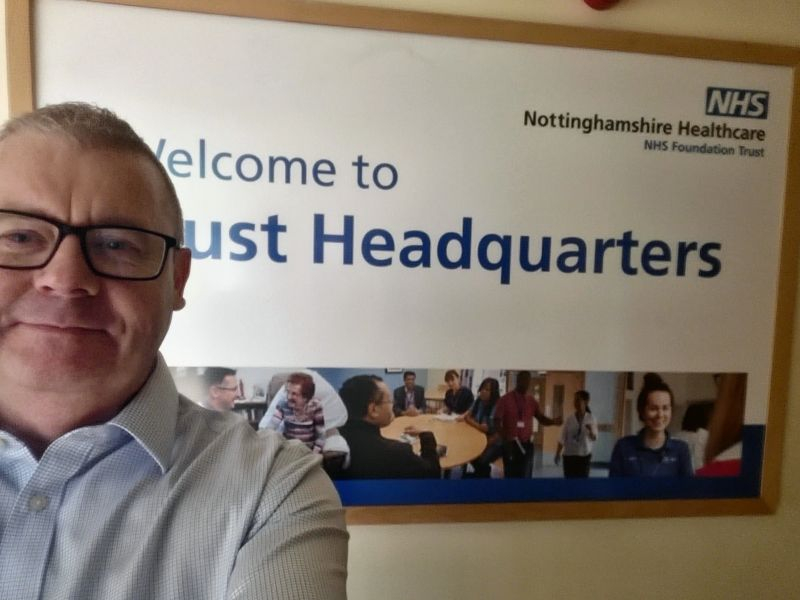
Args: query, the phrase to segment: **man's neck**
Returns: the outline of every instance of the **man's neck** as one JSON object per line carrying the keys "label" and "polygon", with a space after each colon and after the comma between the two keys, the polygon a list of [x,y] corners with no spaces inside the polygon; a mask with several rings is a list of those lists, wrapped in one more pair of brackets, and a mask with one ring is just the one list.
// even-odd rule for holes
{"label": "man's neck", "polygon": [[71,390],[65,385],[55,385],[49,388],[45,385],[33,388],[26,385],[17,385],[5,378],[0,383],[0,428],[12,434],[26,444],[35,456],[40,457],[54,440],[75,429],[107,422],[120,411],[142,386],[143,382],[133,382],[115,387],[109,382],[104,383],[96,382]]}
{"label": "man's neck", "polygon": [[377,428],[380,429],[381,425],[377,422],[376,422],[369,417],[365,416],[360,420],[364,423]]}
{"label": "man's neck", "polygon": [[50,398],[34,397],[26,401],[24,411],[14,410],[20,405],[16,404],[12,407],[0,407],[0,427],[23,441],[38,459],[54,440],[71,431],[82,427],[106,422],[118,413],[124,404],[99,407],[94,410],[83,410],[77,411],[68,407],[75,407],[75,403],[54,400]]}

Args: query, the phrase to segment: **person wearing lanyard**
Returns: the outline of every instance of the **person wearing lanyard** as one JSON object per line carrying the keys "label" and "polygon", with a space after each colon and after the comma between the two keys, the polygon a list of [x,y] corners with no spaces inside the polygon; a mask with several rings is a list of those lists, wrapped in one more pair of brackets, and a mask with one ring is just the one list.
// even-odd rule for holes
{"label": "person wearing lanyard", "polygon": [[532,421],[534,417],[542,426],[561,425],[562,419],[552,419],[543,414],[538,403],[528,392],[532,375],[527,371],[519,371],[515,389],[501,397],[495,410],[495,429],[502,435],[504,478],[520,478],[532,476],[534,448],[531,440],[533,432]]}
{"label": "person wearing lanyard", "polygon": [[416,373],[413,371],[405,371],[403,374],[403,380],[404,384],[394,390],[393,399],[393,411],[396,416],[408,415],[409,416],[415,416],[426,411],[425,391],[423,387],[416,385]]}
{"label": "person wearing lanyard", "polygon": [[584,478],[589,476],[592,448],[598,434],[597,423],[588,407],[590,396],[589,392],[585,390],[579,390],[575,393],[574,400],[575,412],[567,418],[562,429],[555,456],[555,464],[558,465],[561,461],[563,450],[563,470],[565,478]]}
{"label": "person wearing lanyard", "polygon": [[480,385],[478,395],[471,410],[464,415],[465,422],[485,434],[487,441],[486,447],[479,457],[470,462],[473,472],[469,474],[469,468],[465,477],[490,478],[492,463],[503,455],[501,437],[495,430],[495,410],[499,397],[499,383],[497,379],[489,377],[484,379]]}

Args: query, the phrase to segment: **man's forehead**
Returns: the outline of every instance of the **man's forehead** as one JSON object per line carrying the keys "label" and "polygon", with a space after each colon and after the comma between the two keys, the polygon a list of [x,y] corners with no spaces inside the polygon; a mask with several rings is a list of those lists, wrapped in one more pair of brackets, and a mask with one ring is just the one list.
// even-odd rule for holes
{"label": "man's forehead", "polygon": [[53,217],[70,221],[76,205],[87,209],[78,219],[92,223],[128,219],[140,226],[171,225],[172,221],[164,184],[160,179],[157,168],[144,156],[134,151],[100,147],[85,147],[69,136],[58,133],[46,133],[32,130],[16,132],[0,140],[0,207],[42,213]]}

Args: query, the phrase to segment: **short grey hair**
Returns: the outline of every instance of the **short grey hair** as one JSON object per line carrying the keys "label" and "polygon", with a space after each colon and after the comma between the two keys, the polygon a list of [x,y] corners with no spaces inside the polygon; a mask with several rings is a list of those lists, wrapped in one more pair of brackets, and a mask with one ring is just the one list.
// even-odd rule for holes
{"label": "short grey hair", "polygon": [[85,149],[108,149],[134,153],[144,157],[155,166],[163,181],[167,194],[167,207],[174,221],[176,237],[181,245],[183,241],[183,215],[174,186],[165,168],[152,150],[127,122],[108,109],[84,102],[66,102],[46,106],[13,118],[6,122],[0,129],[0,141],[20,133],[33,132],[62,135],[69,138]]}

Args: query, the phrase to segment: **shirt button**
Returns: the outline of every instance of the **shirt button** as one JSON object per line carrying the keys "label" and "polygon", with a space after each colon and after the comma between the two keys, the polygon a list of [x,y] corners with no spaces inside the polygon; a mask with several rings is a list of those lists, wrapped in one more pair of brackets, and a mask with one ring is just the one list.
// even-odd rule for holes
{"label": "shirt button", "polygon": [[29,509],[33,512],[40,512],[47,508],[49,501],[48,497],[43,495],[36,494],[30,497],[28,503]]}

